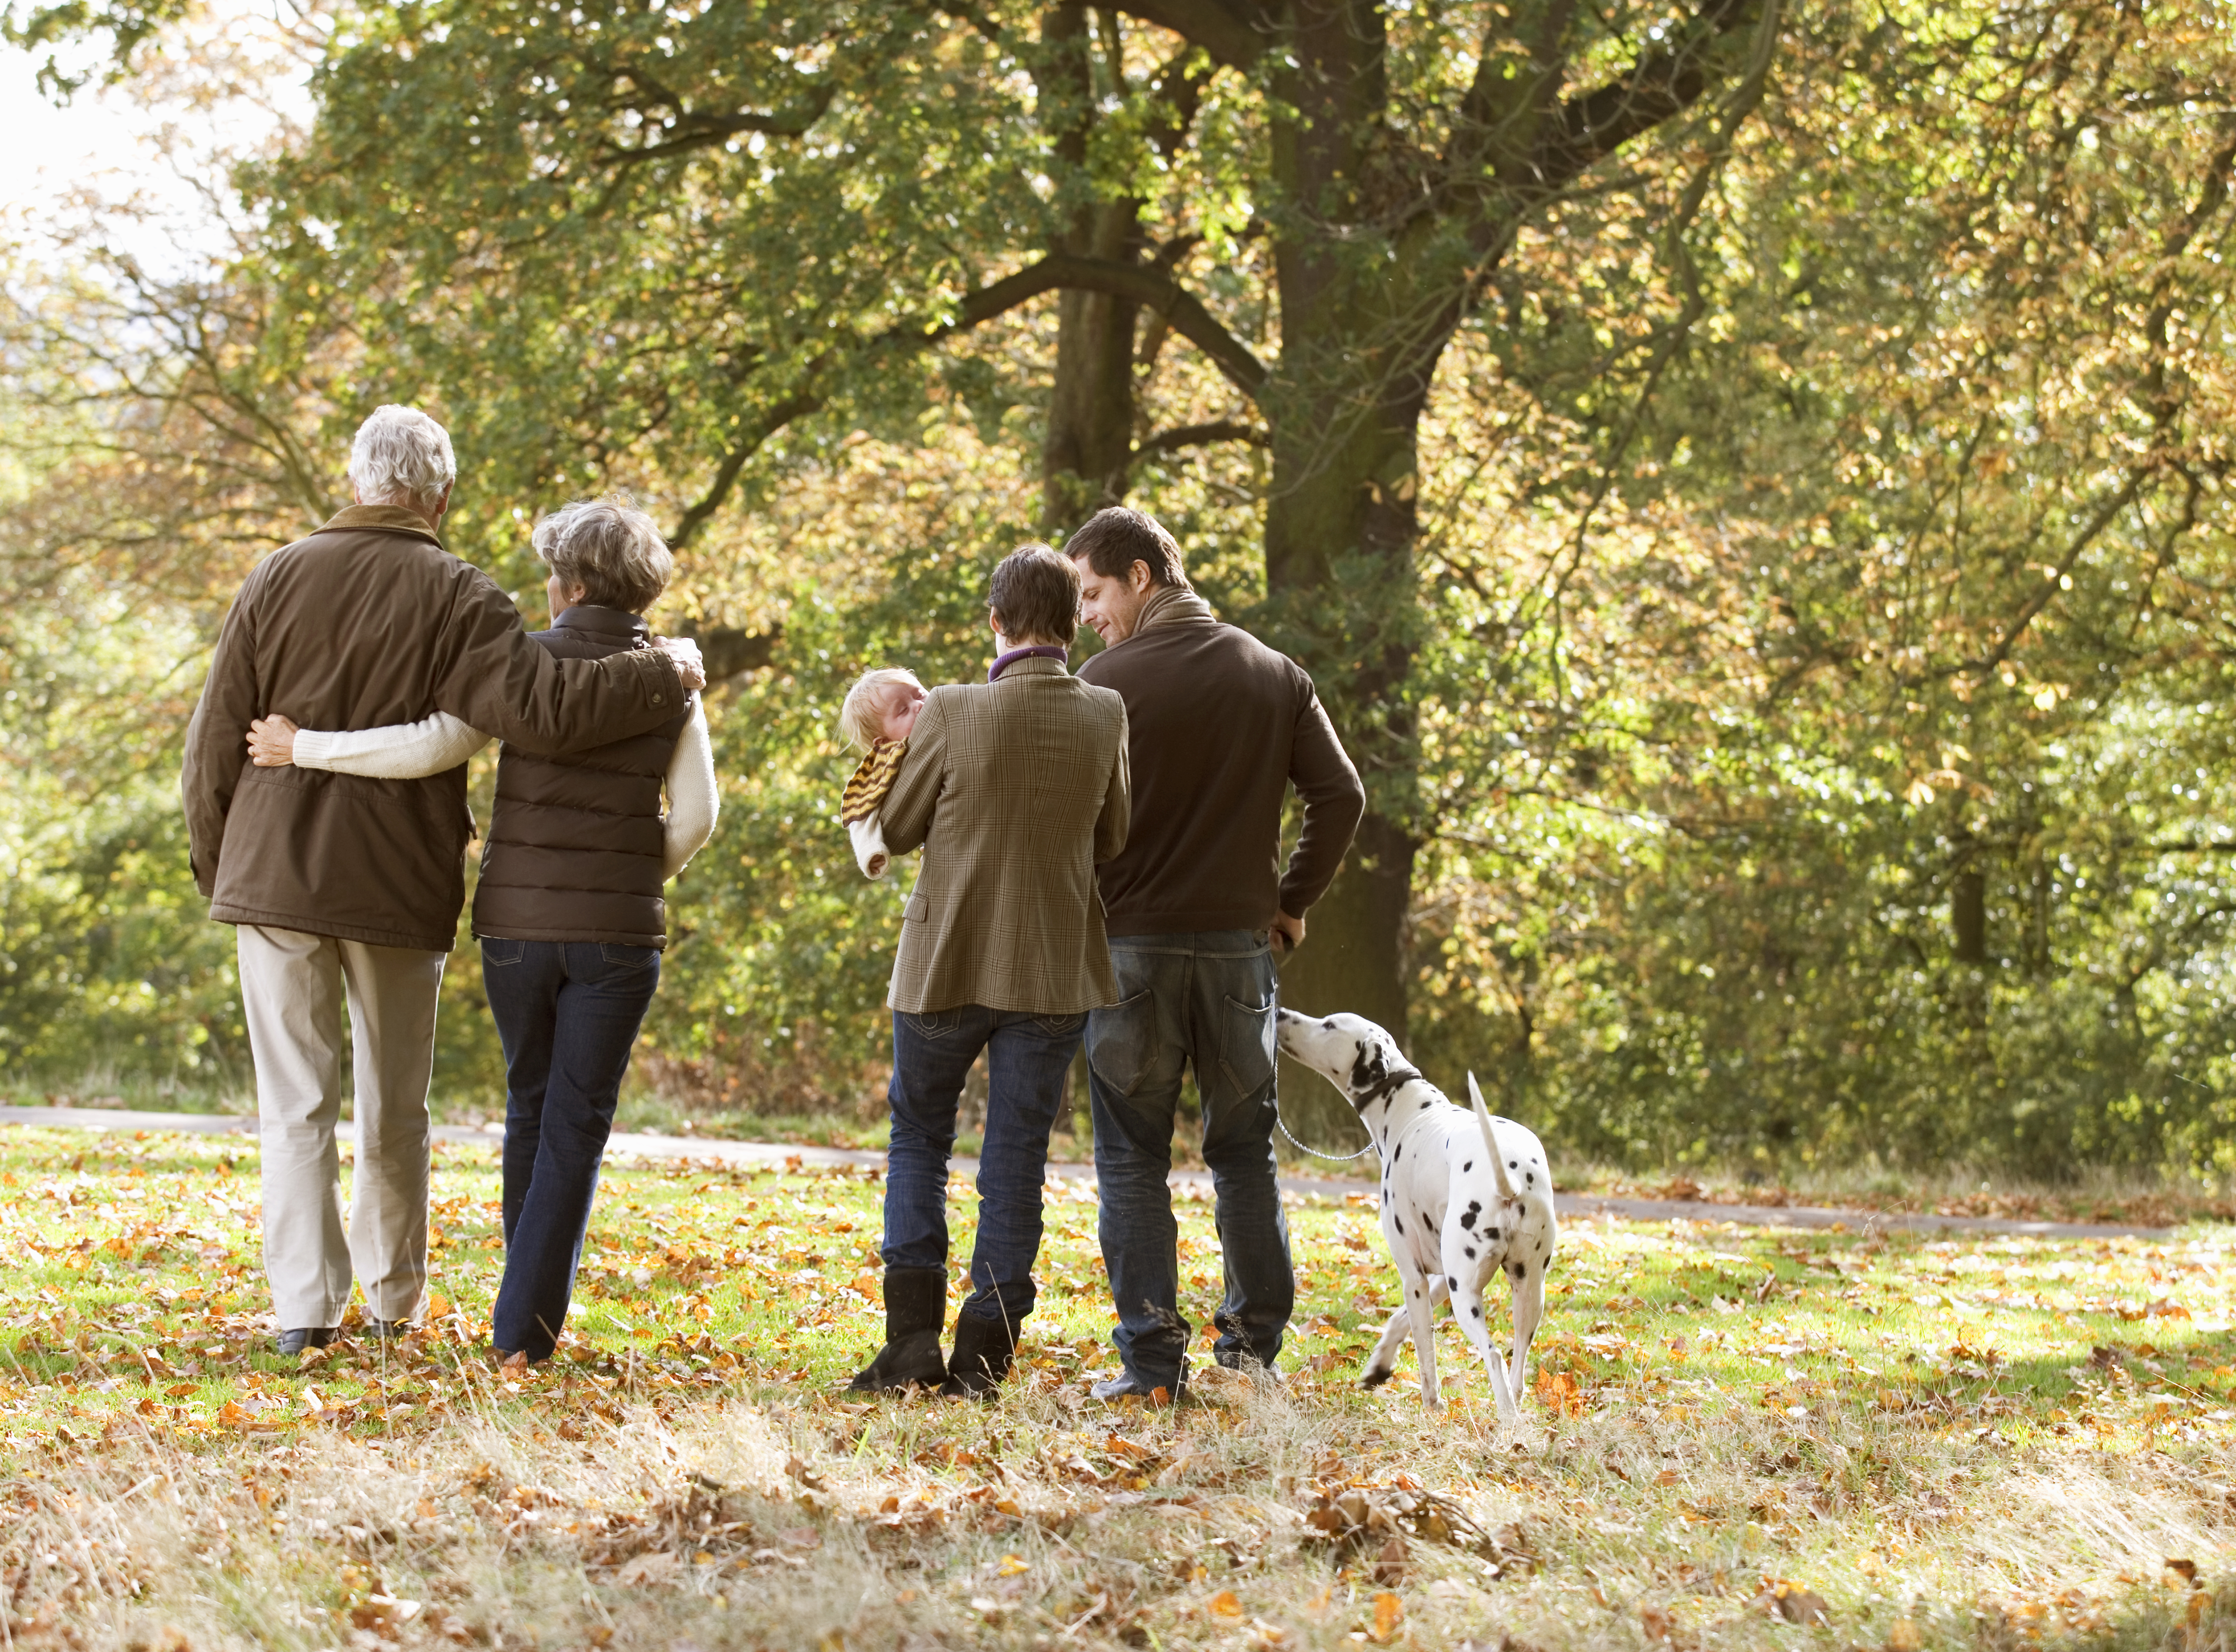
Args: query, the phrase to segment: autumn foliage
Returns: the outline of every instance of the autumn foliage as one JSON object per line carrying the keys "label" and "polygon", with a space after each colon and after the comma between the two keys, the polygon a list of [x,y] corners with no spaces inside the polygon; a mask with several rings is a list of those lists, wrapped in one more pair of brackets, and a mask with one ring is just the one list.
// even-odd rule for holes
{"label": "autumn foliage", "polygon": [[[217,618],[242,569],[336,502],[342,443],[372,401],[418,400],[452,424],[467,467],[450,542],[534,604],[527,525],[564,496],[624,484],[664,515],[686,553],[661,623],[697,632],[723,668],[710,700],[726,792],[721,833],[674,892],[675,946],[648,1034],[648,1070],[684,1105],[723,1111],[874,1110],[897,892],[858,879],[831,817],[845,764],[830,721],[842,685],[864,666],[905,661],[935,681],[980,669],[979,586],[1001,552],[1113,490],[1171,523],[1207,595],[1312,666],[1370,779],[1374,822],[1287,989],[1380,1010],[1447,1088],[1471,1067],[1566,1154],[1641,1165],[2004,1168],[2055,1180],[2106,1164],[2226,1174],[2233,1161],[2227,714],[2232,126],[2226,21],[2213,5],[1707,6],[1351,8],[1355,121],[1306,197],[1289,67],[1202,8],[554,8],[523,3],[357,14],[303,45],[319,66],[315,123],[241,161],[233,250],[191,278],[150,273],[101,236],[26,233],[8,281],[0,943],[0,1066],[39,1089],[237,1083],[244,1053],[224,939],[198,921],[169,793],[176,736]],[[1497,145],[1494,89],[1533,63],[1564,109],[1620,114],[1614,148],[1532,127],[1558,180],[1527,188]],[[465,956],[448,984],[441,1092],[485,1096],[495,1055]],[[187,76],[209,42],[158,7],[123,20],[130,71]],[[1284,1091],[1310,1140],[1347,1149],[1344,1108],[1297,1076]],[[100,9],[27,10],[18,32],[99,31]],[[1344,377],[1374,362],[1419,379],[1411,400]],[[1403,404],[1398,425],[1348,425],[1346,409]],[[1373,288],[1385,252],[1417,305]]]}

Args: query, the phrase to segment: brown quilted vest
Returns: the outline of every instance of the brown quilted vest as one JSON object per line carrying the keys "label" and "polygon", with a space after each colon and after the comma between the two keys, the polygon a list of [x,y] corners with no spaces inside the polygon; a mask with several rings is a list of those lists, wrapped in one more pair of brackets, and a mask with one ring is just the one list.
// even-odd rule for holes
{"label": "brown quilted vest", "polygon": [[[606,942],[661,948],[666,944],[661,791],[676,741],[689,720],[688,701],[681,714],[644,734],[563,756],[536,756],[508,742],[501,747],[496,799],[474,902],[473,931],[477,937],[555,941]],[[577,604],[562,613],[554,629],[532,635],[560,659],[596,659],[650,644],[641,617],[607,608]]]}

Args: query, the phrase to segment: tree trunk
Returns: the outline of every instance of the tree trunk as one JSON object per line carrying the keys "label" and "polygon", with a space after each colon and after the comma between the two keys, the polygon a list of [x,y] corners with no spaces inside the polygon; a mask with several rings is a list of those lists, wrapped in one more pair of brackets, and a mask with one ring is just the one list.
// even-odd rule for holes
{"label": "tree trunk", "polygon": [[1987,937],[1986,877],[1980,850],[1968,831],[1959,834],[1959,859],[1952,879],[1950,905],[1956,960],[1962,964],[1982,966],[1988,962]]}
{"label": "tree trunk", "polygon": [[[1265,530],[1268,595],[1277,623],[1288,632],[1368,788],[1368,809],[1342,873],[1310,915],[1306,943],[1282,972],[1282,1002],[1310,1014],[1347,1010],[1381,1023],[1404,1048],[1407,1036],[1405,939],[1413,865],[1417,753],[1404,690],[1417,596],[1414,573],[1416,437],[1430,372],[1450,332],[1450,319],[1392,315],[1409,307],[1402,280],[1360,257],[1339,226],[1358,207],[1375,122],[1385,99],[1378,10],[1353,0],[1324,1],[1295,11],[1296,68],[1280,77],[1279,93],[1301,116],[1276,130],[1275,162],[1286,198],[1314,203],[1327,217],[1294,220],[1275,242],[1285,347],[1274,381],[1260,398],[1273,431],[1273,480]],[[1282,1083],[1283,1108],[1296,1132],[1317,1149],[1363,1141],[1348,1104],[1325,1081],[1292,1070]]]}
{"label": "tree trunk", "polygon": [[[1043,531],[1057,543],[1095,510],[1122,499],[1131,461],[1134,415],[1134,345],[1139,306],[1107,293],[1072,289],[1059,295],[1057,352],[1042,448]],[[1042,18],[1042,39],[1049,53],[1041,83],[1057,155],[1075,180],[1083,176],[1098,89],[1088,8],[1081,3],[1052,6]],[[1054,251],[1116,263],[1136,262],[1141,242],[1137,200],[1086,201],[1072,213]],[[1109,61],[1101,79],[1114,85],[1123,69]],[[1116,18],[1106,17],[1110,49],[1117,47]]]}
{"label": "tree trunk", "polygon": [[[1306,943],[1281,965],[1279,995],[1283,1006],[1312,1016],[1349,1011],[1383,1025],[1404,1045],[1406,1038],[1405,926],[1415,845],[1406,833],[1380,814],[1370,813],[1363,821],[1345,866],[1329,892],[1309,913]],[[1348,1153],[1365,1144],[1365,1136],[1347,1099],[1326,1078],[1284,1060],[1278,1085],[1282,1113],[1291,1130],[1305,1144],[1322,1152]]]}
{"label": "tree trunk", "polygon": [[[1266,516],[1266,634],[1304,663],[1368,787],[1367,811],[1347,865],[1311,918],[1307,943],[1284,968],[1281,993],[1291,1008],[1369,1016],[1405,1043],[1409,890],[1420,828],[1417,745],[1406,691],[1420,615],[1415,545],[1418,426],[1440,358],[1523,218],[1625,143],[1692,106],[1723,73],[1718,66],[1760,17],[1756,0],[1713,0],[1674,35],[1657,23],[1612,78],[1594,89],[1566,89],[1573,50],[1602,29],[1564,0],[1502,7],[1439,151],[1421,147],[1416,121],[1393,122],[1384,0],[1297,0],[1245,5],[1134,0],[1128,8],[1184,36],[1207,58],[1243,69],[1266,65],[1273,184],[1259,220],[1271,240],[1279,320],[1279,365],[1245,384],[1267,427],[1274,471]],[[1100,299],[1082,295],[1063,313],[1066,340],[1044,468],[1045,506],[1053,518],[1123,492],[1115,415],[1121,376],[1130,429],[1133,381]],[[1358,1138],[1349,1108],[1325,1081],[1290,1072],[1283,1082],[1284,1111],[1315,1148]],[[1121,224],[1106,202],[1071,231],[1108,256],[1138,262],[1139,207],[1124,201]],[[1047,13],[1046,38],[1077,38],[1074,81],[1094,89],[1085,11],[1061,5]],[[1726,109],[1724,130],[1759,98],[1766,57],[1759,49],[1749,94]],[[1057,142],[1066,161],[1083,164],[1086,113]]]}
{"label": "tree trunk", "polygon": [[[1057,542],[1096,510],[1123,500],[1131,460],[1134,416],[1134,342],[1139,306],[1108,294],[1067,289],[1059,297],[1058,350],[1042,451],[1044,530]],[[1067,246],[1066,251],[1106,259],[1130,260],[1135,202],[1108,203],[1090,215],[1095,220],[1085,244]]]}

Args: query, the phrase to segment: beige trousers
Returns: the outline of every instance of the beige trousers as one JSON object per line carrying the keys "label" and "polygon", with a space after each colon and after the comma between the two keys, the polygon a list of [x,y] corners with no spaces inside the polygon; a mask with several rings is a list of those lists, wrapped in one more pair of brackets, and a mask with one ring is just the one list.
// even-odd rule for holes
{"label": "beige trousers", "polygon": [[[240,981],[257,1078],[261,1143],[264,1259],[280,1328],[336,1326],[350,1300],[352,1271],[364,1286],[369,1315],[388,1321],[415,1317],[425,1287],[430,1141],[429,1092],[439,985],[447,955],[442,952],[384,947],[286,930],[238,925]],[[345,1229],[341,1208],[336,1129],[340,1107],[341,1009],[345,998],[351,1019],[357,1149],[350,1218]]]}

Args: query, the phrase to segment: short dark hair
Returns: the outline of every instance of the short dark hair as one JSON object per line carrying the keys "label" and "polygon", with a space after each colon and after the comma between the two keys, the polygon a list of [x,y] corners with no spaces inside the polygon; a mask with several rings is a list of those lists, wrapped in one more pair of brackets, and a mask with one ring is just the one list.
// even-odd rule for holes
{"label": "short dark hair", "polygon": [[1064,553],[1070,558],[1086,558],[1095,573],[1104,577],[1126,577],[1133,563],[1141,562],[1148,565],[1154,584],[1189,589],[1177,543],[1167,530],[1151,516],[1129,507],[1114,506],[1100,510],[1069,538]]}
{"label": "short dark hair", "polygon": [[990,580],[988,605],[1003,636],[1016,643],[1042,640],[1069,648],[1075,636],[1081,598],[1079,573],[1069,559],[1044,543],[1031,543],[1016,549],[997,565]]}

